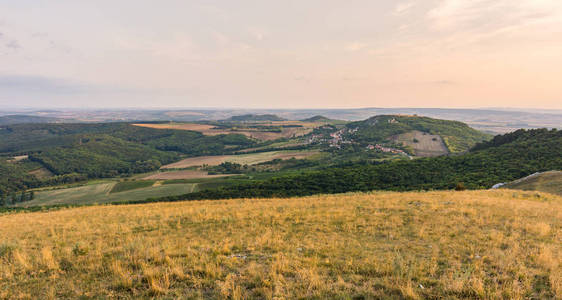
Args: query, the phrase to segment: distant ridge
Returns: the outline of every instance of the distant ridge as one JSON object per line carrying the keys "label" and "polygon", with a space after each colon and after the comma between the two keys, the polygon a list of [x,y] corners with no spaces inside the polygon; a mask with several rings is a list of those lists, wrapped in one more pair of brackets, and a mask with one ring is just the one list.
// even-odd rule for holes
{"label": "distant ridge", "polygon": [[270,121],[286,121],[286,119],[285,119],[273,114],[247,114],[243,115],[233,116],[231,117],[220,121],[231,122],[249,122]]}
{"label": "distant ridge", "polygon": [[3,116],[0,116],[0,125],[7,125],[27,123],[53,123],[62,122],[63,120],[64,119],[49,117],[36,116],[24,115],[7,115]]}
{"label": "distant ridge", "polygon": [[321,115],[317,115],[315,116],[301,120],[301,121],[306,122],[329,122],[334,121],[334,120],[324,116]]}

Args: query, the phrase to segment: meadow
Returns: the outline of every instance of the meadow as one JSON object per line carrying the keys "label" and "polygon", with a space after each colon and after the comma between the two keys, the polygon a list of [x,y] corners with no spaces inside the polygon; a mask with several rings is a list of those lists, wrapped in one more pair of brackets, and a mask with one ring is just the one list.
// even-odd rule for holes
{"label": "meadow", "polygon": [[17,206],[43,206],[63,204],[81,205],[84,204],[99,204],[124,201],[138,200],[142,200],[153,197],[159,197],[163,195],[176,195],[193,192],[197,184],[193,183],[171,184],[161,185],[155,180],[120,182],[108,180],[100,181],[80,186],[75,187],[39,190],[34,193],[34,199],[29,201],[18,203]]}
{"label": "meadow", "polygon": [[426,298],[469,299],[543,299],[560,297],[562,293],[561,243],[562,235],[562,198],[551,194],[505,190],[451,192],[382,192],[324,195],[284,199],[249,199],[163,203],[115,206],[93,206],[44,212],[4,214],[0,216],[0,298],[11,299],[100,298],[215,299],[326,299],[422,299]]}

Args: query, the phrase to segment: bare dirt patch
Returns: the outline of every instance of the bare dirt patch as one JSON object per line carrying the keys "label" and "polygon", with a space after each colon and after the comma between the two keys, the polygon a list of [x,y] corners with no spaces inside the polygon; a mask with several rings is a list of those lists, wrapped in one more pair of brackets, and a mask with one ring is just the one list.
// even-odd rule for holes
{"label": "bare dirt patch", "polygon": [[18,162],[25,159],[28,159],[28,155],[23,155],[19,156],[15,156],[8,160],[6,161],[12,163]]}
{"label": "bare dirt patch", "polygon": [[406,133],[395,136],[392,139],[397,142],[410,147],[413,149],[416,156],[425,157],[430,157],[439,156],[443,155],[448,154],[448,150],[444,143],[442,139],[439,135],[431,135],[431,134],[419,131],[413,131]]}
{"label": "bare dirt patch", "polygon": [[34,176],[39,179],[43,179],[48,178],[54,176],[54,174],[47,169],[45,168],[41,168],[28,172],[29,174]]}

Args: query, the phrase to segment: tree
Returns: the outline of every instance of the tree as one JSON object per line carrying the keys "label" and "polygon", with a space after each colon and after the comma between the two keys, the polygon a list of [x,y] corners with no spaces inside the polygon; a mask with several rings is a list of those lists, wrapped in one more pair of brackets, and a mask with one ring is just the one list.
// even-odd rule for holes
{"label": "tree", "polygon": [[455,188],[456,191],[464,191],[466,188],[463,182],[459,182],[459,184],[458,182]]}
{"label": "tree", "polygon": [[17,196],[15,192],[11,192],[10,195],[10,200],[6,203],[9,204],[15,204],[16,202]]}

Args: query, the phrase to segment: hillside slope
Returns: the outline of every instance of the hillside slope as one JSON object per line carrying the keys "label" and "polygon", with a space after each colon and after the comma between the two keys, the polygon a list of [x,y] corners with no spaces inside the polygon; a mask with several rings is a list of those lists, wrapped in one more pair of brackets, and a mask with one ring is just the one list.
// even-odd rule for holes
{"label": "hillside slope", "polygon": [[0,215],[0,299],[32,298],[76,299],[81,298],[148,298],[183,299],[192,298],[267,299],[386,298],[431,299],[520,298],[551,299],[562,295],[560,259],[562,231],[562,198],[548,194],[497,190],[470,192],[390,193],[353,194],[285,199],[266,199],[165,203],[142,205],[86,207],[47,212]]}
{"label": "hillside slope", "polygon": [[[70,182],[87,178],[109,177],[156,170],[161,166],[180,159],[180,154],[191,156],[229,154],[237,150],[252,147],[256,142],[240,134],[223,134],[215,136],[206,136],[199,132],[183,130],[164,130],[140,127],[125,123],[97,123],[95,124],[24,124],[0,126],[0,171],[5,170],[0,178],[0,198],[5,194],[36,187],[57,183]],[[28,174],[27,161],[10,164],[6,163],[10,158],[21,154],[29,155],[30,160],[39,163],[55,175],[66,176],[46,182]]]}
{"label": "hillside slope", "polygon": [[556,194],[562,196],[562,171],[547,171],[549,172],[536,173],[515,181],[506,184],[502,186],[502,188],[517,189],[529,191],[538,191]]}
{"label": "hillside slope", "polygon": [[159,199],[150,199],[150,201],[167,201],[193,199],[216,199],[250,197],[276,197],[299,196],[328,193],[338,193],[354,191],[387,190],[403,191],[418,190],[452,189],[461,184],[470,189],[478,189],[491,188],[495,183],[511,181],[541,171],[562,169],[562,131],[539,129],[537,130],[521,130],[495,138],[491,141],[478,145],[475,150],[463,155],[415,159],[372,164],[360,163],[322,169],[289,176],[284,176],[237,186]]}
{"label": "hillside slope", "polygon": [[420,131],[432,135],[439,135],[451,153],[457,153],[466,151],[476,144],[491,138],[491,136],[474,129],[462,122],[436,119],[418,116],[400,115],[380,115],[365,120],[347,124],[347,128],[350,130],[354,140],[363,143],[378,143],[391,140],[394,136],[415,131]]}

